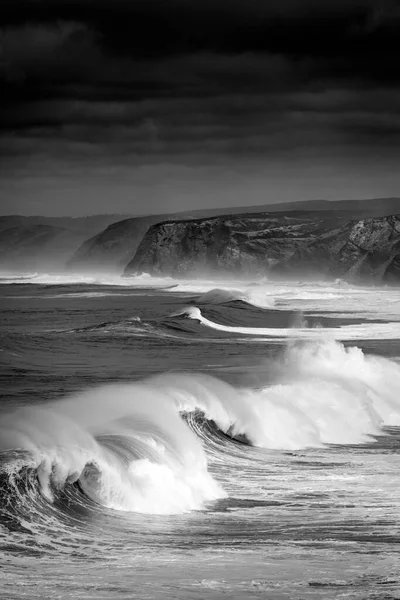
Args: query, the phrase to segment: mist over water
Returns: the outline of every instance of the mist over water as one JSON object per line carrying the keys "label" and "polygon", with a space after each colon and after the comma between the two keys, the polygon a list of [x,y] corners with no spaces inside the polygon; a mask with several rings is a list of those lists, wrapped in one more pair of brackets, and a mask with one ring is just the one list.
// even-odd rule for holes
{"label": "mist over water", "polygon": [[184,280],[75,275],[7,274],[0,278],[1,335],[0,360],[3,395],[0,410],[0,551],[7,568],[2,579],[7,598],[23,598],[28,585],[31,598],[256,598],[396,598],[400,588],[398,576],[400,407],[400,298],[396,289],[349,286],[340,282],[297,282]]}

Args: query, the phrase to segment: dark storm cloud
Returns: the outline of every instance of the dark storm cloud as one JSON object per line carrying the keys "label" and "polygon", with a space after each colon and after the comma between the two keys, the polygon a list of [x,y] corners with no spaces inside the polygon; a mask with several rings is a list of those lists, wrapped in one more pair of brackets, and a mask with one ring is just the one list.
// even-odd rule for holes
{"label": "dark storm cloud", "polygon": [[314,53],[330,55],[335,52],[335,46],[344,44],[344,51],[356,42],[363,42],[373,34],[388,48],[396,41],[396,21],[399,17],[399,8],[396,1],[374,0],[294,0],[267,1],[263,0],[179,0],[66,0],[3,0],[0,24],[16,26],[33,23],[53,23],[59,21],[84,22],[91,28],[104,34],[103,44],[115,52],[125,53],[130,52],[138,56],[150,57],[181,53],[191,53],[209,49],[218,52],[240,53],[247,50]]}
{"label": "dark storm cloud", "polygon": [[400,71],[398,67],[400,20],[400,5],[393,0],[74,0],[3,0],[0,13],[0,154],[7,169],[26,167],[29,157],[36,156],[39,162],[58,158],[67,163],[91,164],[96,160],[132,164],[169,160],[185,164],[196,158],[200,163],[240,156],[245,158],[286,156],[300,149],[320,155],[331,149],[332,157],[373,147],[381,153],[400,147]]}

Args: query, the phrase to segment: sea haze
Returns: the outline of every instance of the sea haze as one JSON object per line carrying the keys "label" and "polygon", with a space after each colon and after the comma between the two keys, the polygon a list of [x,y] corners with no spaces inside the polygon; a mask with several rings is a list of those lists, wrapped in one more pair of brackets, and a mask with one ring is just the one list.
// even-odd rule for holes
{"label": "sea haze", "polygon": [[9,600],[24,598],[171,599],[267,598],[278,599],[392,599],[400,597],[399,557],[400,375],[400,296],[396,288],[357,287],[344,282],[299,282],[180,280],[169,278],[66,275],[2,274],[0,282],[0,366],[2,397],[0,408],[0,573],[2,593]]}

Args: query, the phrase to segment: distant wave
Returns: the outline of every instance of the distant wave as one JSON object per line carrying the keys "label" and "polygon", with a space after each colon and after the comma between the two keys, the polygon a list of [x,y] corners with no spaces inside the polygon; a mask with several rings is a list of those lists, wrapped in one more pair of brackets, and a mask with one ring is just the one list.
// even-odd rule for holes
{"label": "distant wave", "polygon": [[94,325],[91,325],[70,329],[61,330],[60,333],[70,334],[91,333],[102,333],[129,334],[137,336],[143,336],[154,335],[156,336],[165,335],[162,329],[148,322],[143,322],[139,316],[133,316],[128,319],[102,322]]}
{"label": "distant wave", "polygon": [[3,274],[0,278],[0,284],[17,284],[15,283],[52,286],[71,285],[86,285],[117,286],[139,288],[167,288],[176,284],[174,280],[168,277],[153,277],[147,274],[143,274],[135,277],[124,277],[119,275],[109,274],[90,274],[72,273],[68,274],[64,273],[56,274],[43,273],[17,274]]}
{"label": "distant wave", "polygon": [[[210,318],[204,316],[200,308],[193,306],[184,308],[177,312],[165,317],[147,321],[143,320],[138,316],[133,316],[127,319],[102,322],[77,328],[58,330],[60,334],[103,333],[127,336],[173,337],[175,339],[181,338],[186,340],[195,336],[197,341],[205,340],[211,343],[217,337],[227,341],[236,339],[265,341],[270,340],[319,340],[328,339],[340,341],[386,339],[400,339],[400,321],[382,322],[367,321],[363,323],[323,327],[319,326],[311,327],[301,325],[301,318],[295,326],[265,327],[253,327],[240,324],[254,317],[257,321],[257,314],[252,315],[250,306],[244,310],[236,310],[233,306],[229,309],[223,305],[216,305],[209,309]],[[272,323],[277,322],[277,317],[272,314],[267,320]],[[319,315],[329,320],[330,315]],[[314,316],[317,323],[318,316]]]}
{"label": "distant wave", "polygon": [[[365,355],[357,348],[344,348],[340,343],[296,344],[289,349],[281,366],[282,383],[258,389],[236,388],[210,376],[195,374],[163,374],[139,383],[103,386],[48,404],[20,408],[2,416],[0,427],[0,484],[7,495],[26,495],[37,511],[40,498],[60,506],[60,493],[70,495],[82,494],[80,501],[118,510],[160,514],[178,513],[207,507],[207,503],[224,496],[224,491],[207,470],[207,456],[218,456],[219,463],[233,460],[237,443],[254,445],[260,448],[293,450],[330,444],[351,444],[367,442],[371,435],[382,433],[382,425],[400,425],[400,366],[390,360]],[[11,519],[15,510],[20,510],[21,501],[5,504]]]}
{"label": "distant wave", "polygon": [[292,328],[274,328],[242,327],[219,324],[204,317],[201,311],[198,307],[187,307],[175,315],[197,321],[208,328],[222,332],[248,336],[261,337],[268,339],[280,338],[301,339],[311,339],[328,335],[331,339],[342,340],[394,339],[400,338],[400,322],[378,323],[367,323],[356,325],[345,325],[338,327],[332,327],[328,329],[300,327]]}
{"label": "distant wave", "polygon": [[30,280],[34,280],[38,275],[38,273],[26,273],[16,274],[10,273],[8,274],[4,273],[0,275],[0,284],[19,283],[29,282]]}
{"label": "distant wave", "polygon": [[328,301],[334,299],[340,299],[345,297],[341,294],[324,291],[314,291],[310,292],[304,291],[299,291],[295,292],[291,291],[289,292],[284,292],[280,294],[280,297],[283,298],[287,297],[288,299],[293,300],[316,301],[314,300],[323,301]]}
{"label": "distant wave", "polygon": [[213,305],[226,304],[238,301],[251,305],[258,308],[270,308],[274,306],[274,299],[266,293],[266,291],[261,289],[245,290],[214,288],[197,297],[197,302],[200,304],[215,304]]}

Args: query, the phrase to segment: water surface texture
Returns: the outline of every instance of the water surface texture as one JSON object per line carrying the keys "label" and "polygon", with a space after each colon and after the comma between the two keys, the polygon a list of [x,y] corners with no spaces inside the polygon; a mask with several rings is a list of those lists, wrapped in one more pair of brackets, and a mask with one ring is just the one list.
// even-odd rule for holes
{"label": "water surface texture", "polygon": [[393,288],[359,288],[341,283],[179,281],[142,276],[132,279],[3,274],[0,279],[0,391],[0,597],[10,599],[240,599],[400,599],[400,292]]}

